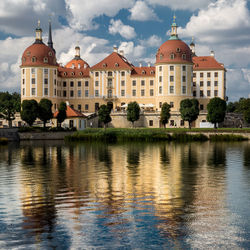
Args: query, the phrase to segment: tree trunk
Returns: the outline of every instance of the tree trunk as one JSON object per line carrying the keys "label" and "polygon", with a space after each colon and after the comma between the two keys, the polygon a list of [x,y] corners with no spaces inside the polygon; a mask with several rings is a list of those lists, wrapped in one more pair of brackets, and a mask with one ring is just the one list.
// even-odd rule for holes
{"label": "tree trunk", "polygon": [[46,125],[46,121],[43,121],[43,126],[45,129]]}
{"label": "tree trunk", "polygon": [[214,129],[217,129],[217,125],[218,124],[214,123]]}
{"label": "tree trunk", "polygon": [[12,128],[12,120],[8,120],[9,129],[10,128]]}
{"label": "tree trunk", "polygon": [[189,122],[189,129],[191,129],[191,122],[189,120],[188,124]]}

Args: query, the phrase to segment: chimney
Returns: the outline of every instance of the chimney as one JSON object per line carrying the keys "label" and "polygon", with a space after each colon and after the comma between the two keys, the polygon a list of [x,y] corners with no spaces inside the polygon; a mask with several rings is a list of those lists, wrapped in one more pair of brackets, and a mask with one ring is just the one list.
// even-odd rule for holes
{"label": "chimney", "polygon": [[120,55],[123,56],[124,56],[124,51],[122,50],[120,50]]}
{"label": "chimney", "polygon": [[151,65],[152,64],[148,63],[148,67],[151,67]]}
{"label": "chimney", "polygon": [[215,52],[213,51],[211,51],[210,55],[211,57],[215,57]]}
{"label": "chimney", "polygon": [[116,45],[114,45],[113,48],[113,52],[116,52],[117,54],[118,50],[118,49]]}
{"label": "chimney", "polygon": [[84,69],[88,68],[87,67],[87,64],[84,64]]}
{"label": "chimney", "polygon": [[142,67],[142,63],[139,63],[139,67],[141,68]]}

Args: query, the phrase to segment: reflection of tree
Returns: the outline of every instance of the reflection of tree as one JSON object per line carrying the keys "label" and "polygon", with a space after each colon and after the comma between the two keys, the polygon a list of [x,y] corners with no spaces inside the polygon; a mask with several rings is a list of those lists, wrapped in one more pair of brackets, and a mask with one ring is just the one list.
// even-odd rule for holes
{"label": "reflection of tree", "polygon": [[138,170],[138,168],[140,161],[140,150],[138,146],[139,145],[133,144],[129,145],[128,144],[127,153],[127,160],[128,166],[127,166],[129,170],[133,172],[133,174],[136,174]]}
{"label": "reflection of tree", "polygon": [[243,155],[244,159],[243,160],[244,162],[244,166],[249,169],[250,169],[250,145],[248,144],[244,146],[244,151]]}
{"label": "reflection of tree", "polygon": [[34,154],[33,150],[34,152],[34,148],[31,146],[25,146],[22,151],[22,154],[21,161],[24,166],[34,165],[35,163]]}
{"label": "reflection of tree", "polygon": [[165,144],[161,146],[160,151],[160,156],[161,162],[163,166],[171,164],[170,163],[170,157],[169,152],[168,152]]}
{"label": "reflection of tree", "polygon": [[103,145],[99,145],[98,150],[99,161],[104,163],[104,164],[107,168],[111,168],[112,166],[112,159],[111,154],[107,145],[105,144]]}
{"label": "reflection of tree", "polygon": [[207,161],[208,166],[215,167],[222,166],[220,167],[225,167],[226,161],[226,157],[224,144],[222,143],[214,143],[213,145],[212,143],[213,148],[211,153],[210,154],[208,158],[208,163]]}

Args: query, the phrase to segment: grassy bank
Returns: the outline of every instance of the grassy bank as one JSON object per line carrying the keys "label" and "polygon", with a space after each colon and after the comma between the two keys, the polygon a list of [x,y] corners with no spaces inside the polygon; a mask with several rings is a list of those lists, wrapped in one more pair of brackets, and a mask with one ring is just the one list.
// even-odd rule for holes
{"label": "grassy bank", "polygon": [[[202,129],[190,130],[193,132],[199,132],[195,134],[190,134],[186,133],[191,131],[184,129],[179,129],[149,128],[138,128],[134,129],[126,128],[118,129],[120,128],[107,128],[106,130],[102,129],[87,129],[83,131],[77,131],[72,135],[65,138],[66,140],[71,141],[103,141],[107,142],[136,141],[143,141],[147,142],[158,141],[179,141],[183,142],[188,141],[204,141],[208,140],[215,141],[240,141],[248,139],[240,135],[227,134],[223,135],[213,135],[207,136],[201,132],[210,132],[210,130],[206,130]],[[218,130],[217,130],[217,132],[223,132]],[[228,133],[230,131],[224,131]]]}
{"label": "grassy bank", "polygon": [[0,137],[0,145],[4,145],[8,144],[8,139],[3,137]]}

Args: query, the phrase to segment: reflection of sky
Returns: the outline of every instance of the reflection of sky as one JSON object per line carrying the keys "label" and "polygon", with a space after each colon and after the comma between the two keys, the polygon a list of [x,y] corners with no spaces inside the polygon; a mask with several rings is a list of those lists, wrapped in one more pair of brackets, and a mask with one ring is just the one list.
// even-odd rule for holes
{"label": "reflection of sky", "polygon": [[242,151],[246,148],[240,144],[212,144],[206,143],[200,144],[193,143],[189,144],[159,144],[99,145],[81,144],[77,146],[64,147],[56,146],[42,147],[38,145],[20,149],[20,157],[15,164],[7,167],[1,159],[0,172],[0,247],[21,245],[25,243],[30,247],[34,243],[42,248],[60,246],[68,249],[104,247],[110,249],[135,246],[139,249],[186,248],[204,248],[249,247],[249,201],[250,173],[249,168],[243,166]]}

